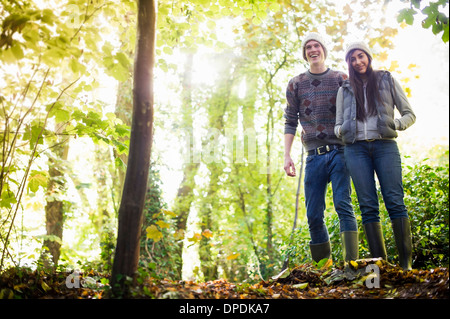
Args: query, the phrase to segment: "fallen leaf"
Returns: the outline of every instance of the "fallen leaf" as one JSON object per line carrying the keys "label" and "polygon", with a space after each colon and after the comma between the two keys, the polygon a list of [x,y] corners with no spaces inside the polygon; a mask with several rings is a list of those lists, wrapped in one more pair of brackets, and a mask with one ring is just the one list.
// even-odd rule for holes
{"label": "fallen leaf", "polygon": [[271,278],[276,281],[276,280],[281,278],[282,279],[286,278],[290,275],[290,271],[286,268],[286,269],[282,271],[277,275],[276,275]]}
{"label": "fallen leaf", "polygon": [[41,287],[45,290],[43,291],[47,292],[52,289],[44,282],[42,282],[41,285]]}
{"label": "fallen leaf", "polygon": [[330,267],[334,264],[333,263],[332,259],[328,259],[325,263],[321,268],[321,269],[325,269]]}
{"label": "fallen leaf", "polygon": [[296,284],[292,285],[292,288],[300,289],[304,289],[308,286],[308,282],[304,283]]}

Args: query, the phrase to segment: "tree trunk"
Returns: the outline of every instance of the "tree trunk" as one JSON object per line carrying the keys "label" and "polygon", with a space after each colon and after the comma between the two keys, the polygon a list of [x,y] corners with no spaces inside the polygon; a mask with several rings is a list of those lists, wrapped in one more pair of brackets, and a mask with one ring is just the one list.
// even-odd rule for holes
{"label": "tree trunk", "polygon": [[[63,162],[67,160],[69,148],[68,140],[58,139],[58,144],[53,147],[53,153],[48,162],[49,170],[48,168],[49,178],[47,188],[47,196],[45,209],[46,217],[46,230],[47,236],[52,236],[44,240],[43,246],[48,248],[48,253],[51,255],[53,264],[50,261],[45,248],[41,258],[44,268],[56,268],[59,260],[63,232],[64,216],[64,204],[61,196],[65,193],[64,164]],[[57,134],[63,132],[63,128],[61,125],[56,132]]]}
{"label": "tree trunk", "polygon": [[[186,60],[183,78],[182,106],[183,114],[181,126],[189,138],[188,152],[189,156],[186,163],[183,168],[183,179],[179,187],[175,201],[173,212],[177,215],[176,222],[177,231],[185,233],[191,205],[194,198],[193,192],[194,186],[194,178],[198,170],[199,164],[193,161],[194,148],[193,135],[193,124],[192,89],[192,78],[193,54],[189,53]],[[181,240],[177,243],[176,252],[177,256],[176,261],[178,259],[176,272],[181,280],[182,277],[182,272],[183,264],[182,255],[185,241]]]}
{"label": "tree trunk", "polygon": [[[217,227],[215,226],[217,222],[214,219],[213,214],[216,207],[215,199],[217,192],[219,178],[218,171],[222,171],[219,167],[222,165],[209,164],[207,168],[211,171],[207,195],[199,213],[199,216],[201,220],[201,227],[202,233],[206,230],[215,231]],[[200,262],[205,281],[210,281],[218,278],[218,266],[215,254],[212,253],[211,239],[202,235],[202,239],[200,240],[199,253]]]}
{"label": "tree trunk", "polygon": [[133,278],[137,269],[139,257],[139,248],[143,211],[147,187],[153,132],[153,71],[155,55],[156,21],[156,4],[154,0],[138,0],[137,44],[134,68],[133,101],[133,110],[128,163],[119,213],[118,237],[111,279],[111,286],[115,295],[126,293],[125,276]]}
{"label": "tree trunk", "polygon": [[[216,59],[217,63],[221,66],[219,73],[223,76],[216,85],[218,89],[213,94],[208,102],[208,121],[211,135],[218,133],[225,136],[225,116],[229,110],[231,99],[232,88],[235,80],[234,75],[234,64],[229,58],[224,55],[218,55]],[[217,157],[215,146],[216,140],[208,140],[207,138],[203,140],[202,159],[205,160],[204,155],[212,156],[209,163],[206,163],[207,169],[210,173],[207,194],[203,200],[202,206],[199,212],[199,217],[202,223],[202,232],[209,229],[214,234],[217,228],[217,199],[216,197],[220,179],[219,178],[225,166],[221,157]],[[207,237],[202,236],[199,249],[199,253],[201,268],[206,281],[217,279],[218,271],[218,262],[216,254],[211,248],[211,239]],[[209,155],[209,150],[213,153]]]}

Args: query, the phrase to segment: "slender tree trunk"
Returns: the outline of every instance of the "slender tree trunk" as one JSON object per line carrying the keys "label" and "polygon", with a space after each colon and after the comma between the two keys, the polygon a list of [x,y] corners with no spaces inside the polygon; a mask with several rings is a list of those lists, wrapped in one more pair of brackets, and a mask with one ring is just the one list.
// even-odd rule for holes
{"label": "slender tree trunk", "polygon": [[124,276],[134,278],[137,269],[139,257],[139,248],[143,211],[147,187],[153,132],[153,71],[155,55],[156,21],[156,4],[154,0],[138,0],[137,44],[134,68],[133,101],[133,112],[128,163],[119,213],[118,237],[111,279],[111,286],[115,295],[126,292]]}
{"label": "slender tree trunk", "polygon": [[[194,147],[193,140],[193,118],[192,95],[192,78],[193,54],[189,53],[186,60],[182,84],[183,85],[182,100],[183,101],[182,105],[183,113],[181,126],[187,135],[189,133],[189,145],[187,146],[189,149],[189,157],[183,168],[183,179],[179,187],[173,210],[176,215],[177,213],[176,224],[177,231],[185,233],[191,205],[194,198],[193,192],[194,186],[194,177],[198,171],[199,163],[194,163],[193,158]],[[181,240],[177,243],[176,252],[178,262],[176,272],[181,280],[183,264],[182,255],[185,241]]]}
{"label": "slender tree trunk", "polygon": [[266,210],[266,224],[267,240],[266,242],[267,252],[269,259],[269,264],[273,264],[274,260],[273,235],[272,231],[273,225],[273,215],[272,190],[271,153],[271,143],[272,139],[271,136],[271,132],[273,132],[273,125],[270,123],[273,123],[272,107],[270,107],[268,115],[268,120],[266,128],[266,149],[267,153],[266,164],[267,165],[266,186],[267,205]]}
{"label": "slender tree trunk", "polygon": [[63,177],[64,173],[64,166],[61,162],[67,160],[69,147],[67,142],[61,142],[61,144],[55,146],[53,150],[54,157],[49,158],[49,178],[47,190],[47,203],[45,207],[46,217],[46,226],[47,236],[55,236],[59,239],[53,238],[49,238],[44,241],[43,246],[48,248],[48,251],[52,258],[53,264],[52,266],[45,251],[41,257],[45,268],[56,267],[60,256],[60,251],[63,232],[64,214],[63,200],[59,197],[64,193],[65,181]]}
{"label": "slender tree trunk", "polygon": [[[206,199],[200,211],[201,224],[202,234],[205,230],[216,231],[215,222],[213,219],[213,211],[216,207],[215,200],[218,185],[219,177],[217,172],[219,165],[207,165],[211,173],[209,185]],[[211,239],[203,236],[200,241],[199,254],[200,262],[205,281],[215,280],[218,276],[218,265],[215,259],[215,256],[212,252]]]}

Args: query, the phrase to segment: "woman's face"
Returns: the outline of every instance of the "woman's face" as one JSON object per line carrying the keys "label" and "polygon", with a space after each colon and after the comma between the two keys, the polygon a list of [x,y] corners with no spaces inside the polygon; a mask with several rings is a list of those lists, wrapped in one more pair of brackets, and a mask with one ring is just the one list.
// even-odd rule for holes
{"label": "woman's face", "polygon": [[353,68],[356,72],[360,74],[364,74],[366,73],[369,66],[369,59],[367,55],[364,51],[357,49],[355,50],[354,50],[350,57],[350,62]]}

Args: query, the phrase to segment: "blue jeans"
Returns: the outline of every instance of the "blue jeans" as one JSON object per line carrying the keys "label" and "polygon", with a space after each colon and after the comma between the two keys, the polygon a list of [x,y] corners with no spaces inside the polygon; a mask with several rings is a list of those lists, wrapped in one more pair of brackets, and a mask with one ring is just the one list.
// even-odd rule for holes
{"label": "blue jeans", "polygon": [[391,220],[403,217],[408,217],[407,211],[403,201],[404,195],[402,181],[402,171],[400,154],[395,140],[376,140],[371,142],[363,141],[358,141],[353,144],[349,144],[345,146],[345,157],[346,163],[354,184],[361,211],[363,224],[380,221],[379,212],[379,204],[377,190],[374,175],[377,175],[385,205]]}
{"label": "blue jeans", "polygon": [[307,217],[311,239],[310,244],[319,244],[329,241],[329,236],[328,231],[324,221],[325,200],[328,183],[332,183],[333,199],[334,206],[339,218],[341,232],[346,231],[357,231],[357,224],[351,202],[351,182],[344,158],[344,151],[342,150],[332,150],[331,152],[321,155],[311,155],[307,156],[306,160],[304,184]]}

